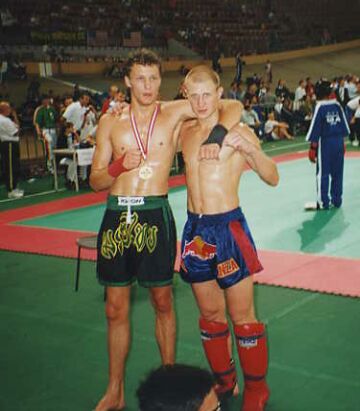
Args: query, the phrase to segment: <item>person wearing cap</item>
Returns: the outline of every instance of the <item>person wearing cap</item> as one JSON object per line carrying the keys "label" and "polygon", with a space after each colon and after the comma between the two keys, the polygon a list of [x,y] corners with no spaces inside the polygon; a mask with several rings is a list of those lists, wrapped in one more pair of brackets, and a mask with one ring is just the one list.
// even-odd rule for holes
{"label": "person wearing cap", "polygon": [[20,168],[20,161],[19,138],[18,134],[19,130],[19,121],[15,110],[11,108],[10,104],[3,100],[0,104],[0,152],[1,158],[2,174],[5,178],[5,182],[8,193],[8,197],[14,199],[23,197],[24,191],[17,188],[17,184]]}
{"label": "person wearing cap", "polygon": [[305,209],[314,210],[326,210],[333,206],[337,208],[341,207],[342,203],[343,181],[344,155],[345,151],[344,142],[344,138],[350,134],[349,126],[342,107],[336,99],[331,99],[330,96],[332,92],[331,83],[323,79],[317,88],[317,102],[312,120],[305,140],[310,142],[309,155],[309,160],[316,164],[316,177],[317,199],[316,203],[309,203],[305,205]]}

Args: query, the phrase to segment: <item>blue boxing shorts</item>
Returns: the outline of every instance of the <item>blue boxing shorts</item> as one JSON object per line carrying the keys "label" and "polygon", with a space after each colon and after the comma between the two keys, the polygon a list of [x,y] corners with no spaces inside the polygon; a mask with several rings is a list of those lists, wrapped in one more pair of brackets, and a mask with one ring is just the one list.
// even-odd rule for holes
{"label": "blue boxing shorts", "polygon": [[249,276],[263,269],[257,255],[256,248],[245,218],[240,208],[228,212],[212,215],[201,215],[188,212],[188,219],[184,228],[181,249],[181,265],[180,274],[184,281],[191,283],[198,283],[212,280],[216,280],[222,289],[230,287]]}

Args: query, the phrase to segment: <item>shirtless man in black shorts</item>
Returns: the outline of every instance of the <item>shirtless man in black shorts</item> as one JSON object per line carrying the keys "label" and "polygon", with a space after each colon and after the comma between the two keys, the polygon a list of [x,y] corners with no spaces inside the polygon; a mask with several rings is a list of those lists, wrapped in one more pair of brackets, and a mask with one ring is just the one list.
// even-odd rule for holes
{"label": "shirtless man in black shorts", "polygon": [[[161,80],[161,70],[160,61],[154,53],[142,49],[127,61],[125,81],[131,92],[131,104],[119,117],[106,114],[101,119],[97,133],[97,144],[90,179],[91,186],[96,191],[110,189],[107,207],[98,238],[98,260],[97,273],[99,282],[107,287],[106,315],[108,327],[109,383],[105,394],[96,407],[96,411],[119,410],[125,408],[124,387],[124,369],[130,342],[130,330],[129,313],[131,284],[137,280],[140,285],[149,288],[151,301],[155,311],[156,321],[156,336],[163,364],[174,364],[176,327],[172,299],[172,283],[176,244],[175,226],[167,198],[169,173],[176,150],[178,133],[183,121],[194,117],[189,101],[158,102],[158,97]],[[241,115],[241,104],[235,101],[221,101],[220,106],[220,122],[228,128],[236,123]],[[210,144],[208,152],[212,150]]]}

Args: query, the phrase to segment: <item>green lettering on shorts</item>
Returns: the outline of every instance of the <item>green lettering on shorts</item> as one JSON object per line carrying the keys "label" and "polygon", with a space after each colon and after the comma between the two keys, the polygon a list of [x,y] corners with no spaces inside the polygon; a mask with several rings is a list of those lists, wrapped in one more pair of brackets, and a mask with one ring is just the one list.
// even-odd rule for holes
{"label": "green lettering on shorts", "polygon": [[143,224],[139,223],[139,218],[138,213],[133,212],[131,222],[129,225],[126,221],[127,211],[125,211],[120,214],[119,220],[119,224],[115,231],[110,229],[103,232],[101,246],[101,255],[107,259],[112,259],[119,253],[123,256],[124,249],[128,249],[133,244],[139,253],[143,251],[145,247],[151,255],[155,249],[157,244],[157,240],[158,226],[150,226],[146,223]]}

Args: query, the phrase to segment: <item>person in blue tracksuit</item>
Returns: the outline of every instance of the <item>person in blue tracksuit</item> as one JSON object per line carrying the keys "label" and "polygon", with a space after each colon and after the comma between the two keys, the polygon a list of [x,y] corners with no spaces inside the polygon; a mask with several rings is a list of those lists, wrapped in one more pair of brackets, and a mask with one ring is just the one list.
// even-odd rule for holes
{"label": "person in blue tracksuit", "polygon": [[344,142],[344,138],[350,134],[350,129],[343,110],[340,104],[334,99],[329,99],[332,92],[330,81],[323,81],[317,91],[317,95],[318,101],[316,105],[314,115],[305,140],[310,142],[309,155],[310,161],[316,163],[317,209],[329,209],[331,205],[338,208],[341,207],[342,202],[343,182],[344,155],[345,151]]}

